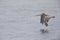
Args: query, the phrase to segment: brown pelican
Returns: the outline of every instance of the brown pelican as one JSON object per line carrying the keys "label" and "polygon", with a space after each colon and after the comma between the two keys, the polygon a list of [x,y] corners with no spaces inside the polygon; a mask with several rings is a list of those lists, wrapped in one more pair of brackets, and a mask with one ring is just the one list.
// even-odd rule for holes
{"label": "brown pelican", "polygon": [[48,23],[51,18],[55,18],[55,16],[51,16],[44,13],[43,13],[39,15],[35,15],[37,16],[41,16],[40,22],[43,26],[43,23],[47,28],[48,24]]}

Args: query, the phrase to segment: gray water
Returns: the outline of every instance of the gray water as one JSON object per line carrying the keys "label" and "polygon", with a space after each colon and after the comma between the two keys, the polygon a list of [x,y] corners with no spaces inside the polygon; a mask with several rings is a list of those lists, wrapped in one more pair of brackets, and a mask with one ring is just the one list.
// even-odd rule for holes
{"label": "gray water", "polygon": [[[59,6],[60,0],[0,0],[0,40],[60,40],[60,4]],[[49,24],[48,28],[49,32],[47,33],[41,33],[40,30],[42,27],[41,23],[40,22],[40,17],[39,16],[35,16],[35,15],[43,13],[43,12],[49,14],[50,15],[54,15],[55,17],[55,19],[51,19],[49,22]]]}

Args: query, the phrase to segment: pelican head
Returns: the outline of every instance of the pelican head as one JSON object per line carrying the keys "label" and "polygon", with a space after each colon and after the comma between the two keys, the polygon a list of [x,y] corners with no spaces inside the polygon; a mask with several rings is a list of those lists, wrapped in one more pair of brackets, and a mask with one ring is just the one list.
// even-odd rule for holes
{"label": "pelican head", "polygon": [[49,16],[47,14],[43,13],[42,14],[42,15],[47,16]]}

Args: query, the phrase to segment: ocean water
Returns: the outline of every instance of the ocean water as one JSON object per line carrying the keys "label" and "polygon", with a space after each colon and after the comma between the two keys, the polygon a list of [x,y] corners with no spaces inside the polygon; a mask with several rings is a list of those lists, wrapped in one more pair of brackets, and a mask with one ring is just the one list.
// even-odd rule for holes
{"label": "ocean water", "polygon": [[[59,6],[60,0],[0,0],[0,40],[60,40],[60,4]],[[49,24],[48,28],[49,32],[47,33],[41,33],[40,28],[41,30],[43,26],[42,25],[40,22],[40,17],[35,15],[43,13],[47,13],[48,15],[55,16],[55,19],[51,19],[49,22]]]}

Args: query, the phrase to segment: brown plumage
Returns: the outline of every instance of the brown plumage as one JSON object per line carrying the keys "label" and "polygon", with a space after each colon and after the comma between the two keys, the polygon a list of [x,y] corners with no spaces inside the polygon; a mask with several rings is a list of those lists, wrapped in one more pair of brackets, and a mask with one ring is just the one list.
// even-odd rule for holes
{"label": "brown plumage", "polygon": [[36,16],[41,16],[40,23],[45,24],[46,28],[48,25],[48,23],[51,18],[55,18],[55,16],[51,16],[44,13],[41,14]]}
{"label": "brown plumage", "polygon": [[47,14],[42,13],[41,18],[40,20],[42,21],[39,22],[43,24],[44,23],[44,19],[46,15]]}

